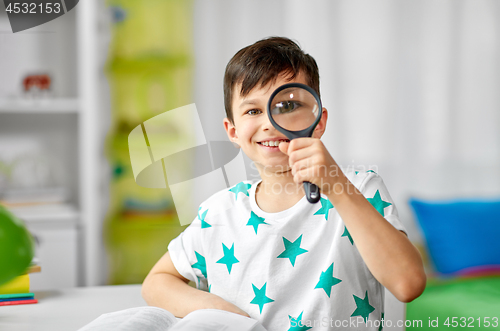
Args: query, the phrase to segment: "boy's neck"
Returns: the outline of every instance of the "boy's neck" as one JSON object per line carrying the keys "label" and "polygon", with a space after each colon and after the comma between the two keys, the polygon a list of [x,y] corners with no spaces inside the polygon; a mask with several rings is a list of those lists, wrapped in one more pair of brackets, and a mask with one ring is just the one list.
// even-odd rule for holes
{"label": "boy's neck", "polygon": [[293,177],[290,171],[289,172],[266,174],[265,172],[261,172],[262,181],[258,186],[256,190],[256,203],[263,211],[271,213],[279,212],[290,208],[298,202],[305,195],[302,184],[297,184],[293,181]]}

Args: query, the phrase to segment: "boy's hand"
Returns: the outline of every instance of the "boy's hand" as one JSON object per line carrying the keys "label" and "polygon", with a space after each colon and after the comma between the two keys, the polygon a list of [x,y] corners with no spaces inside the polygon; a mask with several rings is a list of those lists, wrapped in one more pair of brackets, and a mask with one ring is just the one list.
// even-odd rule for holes
{"label": "boy's hand", "polygon": [[279,150],[289,156],[289,163],[295,182],[299,184],[305,181],[311,182],[319,187],[322,192],[327,195],[334,190],[335,184],[340,182],[340,178],[344,176],[343,172],[325,147],[320,139],[307,137],[309,138],[299,138],[291,140],[290,143],[280,143]]}

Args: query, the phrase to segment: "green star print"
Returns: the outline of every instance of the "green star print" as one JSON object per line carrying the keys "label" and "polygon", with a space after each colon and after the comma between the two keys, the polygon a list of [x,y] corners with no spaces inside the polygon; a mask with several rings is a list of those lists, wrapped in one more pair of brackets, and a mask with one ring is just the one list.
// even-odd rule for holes
{"label": "green star print", "polygon": [[313,215],[325,215],[325,220],[328,220],[328,216],[329,212],[330,209],[334,208],[330,201],[327,199],[321,197],[321,203],[322,207]]}
{"label": "green star print", "polygon": [[368,297],[367,292],[366,290],[365,297],[363,300],[355,295],[353,295],[357,307],[356,309],[351,316],[351,317],[356,316],[362,316],[366,324],[369,314],[375,310],[375,308],[369,304],[369,300]]}
{"label": "green star print", "polygon": [[251,210],[251,215],[249,220],[246,225],[249,226],[253,226],[255,232],[257,235],[258,227],[259,225],[264,224],[269,225],[269,224],[265,222],[265,218],[262,218],[258,216],[252,211]]}
{"label": "green star print", "polygon": [[223,248],[224,256],[215,263],[217,263],[226,264],[229,274],[230,274],[232,267],[232,265],[239,262],[240,261],[236,259],[234,255],[234,242],[232,246],[229,250],[224,244],[222,244]]}
{"label": "green star print", "polygon": [[205,221],[206,215],[208,211],[208,208],[200,217],[199,211],[200,213],[201,207],[199,207],[198,216],[201,222],[201,227],[202,229],[206,228],[211,227],[211,225]]}
{"label": "green star print", "polygon": [[252,285],[255,296],[255,298],[249,303],[259,305],[260,311],[261,314],[262,312],[263,307],[266,303],[270,303],[275,301],[274,300],[269,298],[265,295],[267,282],[261,287],[263,288],[259,289],[253,284]]}
{"label": "green star print", "polygon": [[247,196],[249,196],[248,189],[250,189],[251,185],[252,184],[246,184],[242,182],[240,182],[232,188],[228,190],[230,191],[234,193],[235,193],[235,200],[237,200],[238,194],[240,192],[246,195]]}
{"label": "green star print", "polygon": [[303,331],[311,329],[313,327],[309,327],[302,323],[302,316],[303,312],[301,312],[299,316],[297,318],[293,318],[293,317],[289,315],[290,327],[288,330],[289,331]]}
{"label": "green star print", "polygon": [[382,331],[384,323],[385,323],[384,314],[385,313],[381,313],[381,323],[379,327],[378,331]]}
{"label": "green star print", "polygon": [[191,266],[194,268],[196,268],[200,270],[204,276],[206,278],[207,278],[206,263],[205,257],[195,251],[196,259],[197,257],[197,262]]}
{"label": "green star print", "polygon": [[349,232],[345,226],[344,232],[341,237],[348,237],[348,238],[352,245],[353,245],[353,240]]}
{"label": "green star print", "polygon": [[385,216],[384,209],[387,207],[392,205],[391,203],[384,201],[381,198],[379,191],[377,190],[373,198],[367,198],[367,199],[378,212],[383,216]]}
{"label": "green star print", "polygon": [[324,289],[324,290],[328,296],[329,298],[331,294],[331,290],[333,286],[343,281],[337,278],[333,277],[333,271],[334,263],[332,263],[328,269],[324,272],[321,272],[321,274],[320,279],[315,288],[315,289],[320,288]]}
{"label": "green star print", "polygon": [[294,242],[293,243],[288,240],[284,237],[283,238],[285,249],[277,258],[289,258],[292,265],[293,266],[294,266],[296,257],[307,252],[309,252],[308,251],[300,247],[302,236],[301,234],[300,237]]}

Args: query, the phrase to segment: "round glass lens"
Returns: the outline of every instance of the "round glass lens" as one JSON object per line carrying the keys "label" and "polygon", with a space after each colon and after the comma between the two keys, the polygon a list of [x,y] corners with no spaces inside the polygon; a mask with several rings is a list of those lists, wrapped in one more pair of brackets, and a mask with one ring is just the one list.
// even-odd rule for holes
{"label": "round glass lens", "polygon": [[289,131],[298,131],[306,129],[313,125],[317,117],[318,117],[319,107],[315,97],[308,91],[299,87],[290,87],[281,91],[272,99],[270,109],[271,115],[275,122],[281,127]]}

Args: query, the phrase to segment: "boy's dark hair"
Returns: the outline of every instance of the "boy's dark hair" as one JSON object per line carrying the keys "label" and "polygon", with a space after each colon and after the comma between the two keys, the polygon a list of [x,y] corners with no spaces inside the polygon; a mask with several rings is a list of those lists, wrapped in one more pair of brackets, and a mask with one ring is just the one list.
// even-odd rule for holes
{"label": "boy's dark hair", "polygon": [[304,74],[306,79],[307,85],[313,88],[320,96],[319,85],[319,74],[317,64],[313,57],[306,53],[293,41],[284,37],[270,37],[259,41],[238,51],[229,62],[226,67],[224,78],[224,99],[226,114],[227,118],[233,123],[232,104],[232,99],[235,86],[241,83],[240,95],[245,96],[255,87],[260,83],[260,87],[264,87],[269,83],[274,83],[280,74],[285,74],[290,80],[296,77],[300,72]]}

